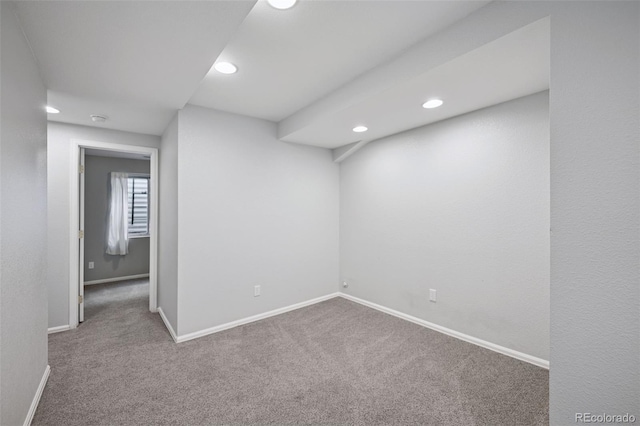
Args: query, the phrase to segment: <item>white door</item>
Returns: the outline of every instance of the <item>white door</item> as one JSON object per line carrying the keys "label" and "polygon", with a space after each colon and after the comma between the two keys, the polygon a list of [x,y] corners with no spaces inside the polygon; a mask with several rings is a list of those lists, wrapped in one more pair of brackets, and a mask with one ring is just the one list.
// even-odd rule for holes
{"label": "white door", "polygon": [[85,149],[80,147],[79,170],[79,265],[78,302],[79,310],[78,315],[79,322],[84,322],[84,232],[85,190]]}

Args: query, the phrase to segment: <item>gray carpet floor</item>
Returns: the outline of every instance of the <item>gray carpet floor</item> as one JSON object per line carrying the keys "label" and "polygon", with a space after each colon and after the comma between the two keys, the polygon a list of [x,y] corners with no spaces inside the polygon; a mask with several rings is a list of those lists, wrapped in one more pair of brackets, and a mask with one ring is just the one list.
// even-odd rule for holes
{"label": "gray carpet floor", "polygon": [[32,425],[255,425],[278,424],[385,425],[548,425],[548,371],[455,339],[340,298],[334,299],[281,315],[180,344],[173,343],[159,316],[148,311],[148,282],[139,281],[92,286],[86,290],[86,320],[78,329],[49,336],[49,359],[52,370]]}

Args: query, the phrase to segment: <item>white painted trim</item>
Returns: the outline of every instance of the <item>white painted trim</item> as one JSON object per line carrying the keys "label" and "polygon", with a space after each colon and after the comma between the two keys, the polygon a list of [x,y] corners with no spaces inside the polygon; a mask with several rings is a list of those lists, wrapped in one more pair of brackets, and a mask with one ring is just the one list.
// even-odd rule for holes
{"label": "white painted trim", "polygon": [[153,149],[150,158],[150,201],[151,203],[149,213],[149,239],[150,255],[149,278],[150,283],[149,290],[149,310],[157,313],[158,303],[157,271],[158,259],[158,228],[159,206],[158,202],[159,196],[159,190],[158,149]]}
{"label": "white painted trim", "polygon": [[69,258],[69,324],[70,328],[76,328],[79,323],[78,303],[79,264],[80,260],[79,253],[78,233],[79,219],[79,184],[78,180],[80,147],[79,143],[73,143],[70,150],[69,185],[70,185],[69,194],[70,207],[69,214],[70,247]]}
{"label": "white painted trim", "polygon": [[70,255],[69,274],[69,328],[76,328],[78,324],[78,312],[79,254],[77,236],[79,220],[78,210],[79,206],[78,194],[79,188],[78,176],[79,156],[80,148],[88,148],[148,155],[150,163],[150,182],[151,190],[149,218],[150,241],[149,298],[149,309],[152,313],[157,311],[157,259],[158,251],[157,247],[158,241],[158,183],[159,179],[158,170],[158,148],[156,148],[76,139],[71,139],[69,178],[70,192],[69,230],[70,234],[69,245]]}
{"label": "white painted trim", "polygon": [[148,273],[144,274],[140,274],[127,276],[118,277],[103,279],[87,281],[84,282],[84,285],[91,285],[104,283],[115,282],[130,280],[149,277]]}
{"label": "white painted trim", "polygon": [[163,311],[161,307],[157,307],[157,311],[169,332],[174,342],[178,343],[178,339],[176,334],[172,326]]}
{"label": "white painted trim", "polygon": [[70,329],[69,325],[64,325],[60,326],[52,327],[48,328],[48,334],[52,334],[56,333],[70,330]]}
{"label": "white painted trim", "polygon": [[177,343],[181,343],[190,340],[205,336],[257,321],[298,309],[325,301],[339,296],[339,293],[333,293],[328,295],[327,295],[285,307],[277,309],[260,314],[227,323],[221,325],[198,331],[179,336],[175,339]]}
{"label": "white painted trim", "polygon": [[344,293],[338,292],[260,314],[180,336],[176,334],[161,308],[158,308],[158,312],[175,342],[180,343],[195,339],[281,314],[308,306],[337,297],[341,297],[354,302],[430,329],[493,351],[549,370],[549,361],[504,347],[478,338],[464,334],[398,311]]}
{"label": "white painted trim", "polygon": [[339,296],[349,300],[391,315],[456,338],[476,345],[543,368],[549,369],[549,361],[507,348],[478,338],[461,333],[421,319],[365,300],[343,293],[339,293]]}
{"label": "white painted trim", "polygon": [[[84,284],[85,241],[84,237],[78,239],[79,244],[79,259],[77,267],[79,275],[77,289],[79,297],[79,304],[78,308],[79,322],[84,321]],[[79,215],[79,228],[84,233],[85,229],[85,225],[86,183],[86,175],[84,172],[78,174],[79,180],[79,191],[78,195]],[[81,147],[80,150],[80,167],[85,168],[85,149]]]}
{"label": "white painted trim", "polygon": [[50,374],[50,367],[51,366],[47,365],[33,399],[26,418],[24,422],[24,426],[30,426],[36,411],[48,379]]}

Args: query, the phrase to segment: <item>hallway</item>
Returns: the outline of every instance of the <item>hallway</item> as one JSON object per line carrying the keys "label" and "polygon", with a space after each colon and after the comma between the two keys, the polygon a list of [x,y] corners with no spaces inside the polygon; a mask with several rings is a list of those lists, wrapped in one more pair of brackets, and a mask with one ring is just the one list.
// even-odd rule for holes
{"label": "hallway", "polygon": [[149,278],[123,281],[112,283],[85,285],[85,322],[81,324],[81,327],[89,325],[93,328],[97,326],[96,322],[106,322],[118,317],[123,317],[124,321],[129,320],[128,324],[135,321],[141,313],[148,310],[149,286]]}
{"label": "hallway", "polygon": [[[138,386],[122,387],[122,383],[143,384],[153,378],[154,362],[148,356],[168,351],[176,347],[159,316],[148,311],[149,279],[143,279],[85,286],[85,320],[77,329],[49,335],[49,359],[51,374],[32,424],[37,425],[79,424],[98,423],[104,424],[125,423],[131,418],[131,413],[123,413],[123,418],[113,418],[114,412],[110,408],[115,401],[135,401],[134,396],[141,390]],[[118,389],[118,395],[113,395],[113,389]],[[91,403],[91,410],[86,408]]]}

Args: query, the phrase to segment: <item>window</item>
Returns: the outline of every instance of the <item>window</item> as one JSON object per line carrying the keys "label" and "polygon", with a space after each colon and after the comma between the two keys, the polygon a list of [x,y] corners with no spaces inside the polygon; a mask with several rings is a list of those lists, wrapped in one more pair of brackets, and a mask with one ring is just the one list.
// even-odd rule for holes
{"label": "window", "polygon": [[149,219],[149,176],[134,176],[128,178],[128,233],[129,237],[144,236],[149,236],[149,231],[148,221]]}

